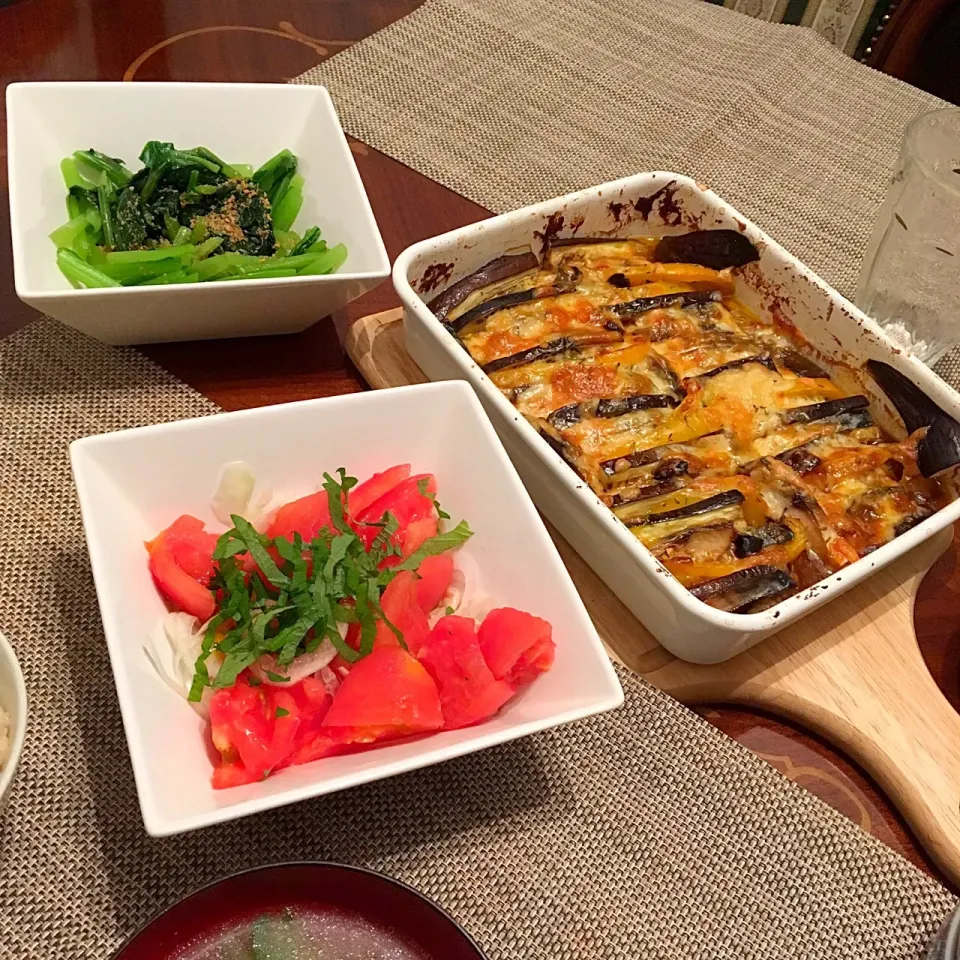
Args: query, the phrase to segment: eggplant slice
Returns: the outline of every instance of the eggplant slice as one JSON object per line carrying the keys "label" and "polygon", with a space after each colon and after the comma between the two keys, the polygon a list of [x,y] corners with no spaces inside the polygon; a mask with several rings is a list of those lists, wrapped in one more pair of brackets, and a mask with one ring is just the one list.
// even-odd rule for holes
{"label": "eggplant slice", "polygon": [[625,524],[630,527],[654,525],[695,517],[715,512],[726,507],[737,505],[743,502],[745,498],[739,490],[733,489],[678,508],[624,520]]}
{"label": "eggplant slice", "polygon": [[946,416],[936,404],[902,373],[887,363],[869,359],[867,366],[869,372],[893,404],[903,420],[908,433],[912,433],[921,428],[930,426],[938,416]]}
{"label": "eggplant slice", "polygon": [[482,369],[485,373],[490,374],[507,368],[525,365],[541,360],[555,357],[568,352],[575,352],[579,349],[577,343],[569,337],[560,337],[555,339],[514,354],[496,359],[484,365]]}
{"label": "eggplant slice", "polygon": [[666,294],[649,297],[639,298],[628,302],[615,304],[610,308],[613,313],[622,318],[634,318],[656,309],[673,308],[685,308],[693,306],[702,306],[715,302],[719,302],[722,298],[722,293],[717,290],[707,290],[676,294]]}
{"label": "eggplant slice", "polygon": [[600,418],[609,419],[644,410],[672,408],[678,406],[679,400],[667,394],[646,394],[609,398],[603,398],[566,405],[550,413],[547,419],[556,429],[565,429],[584,419]]}
{"label": "eggplant slice", "polygon": [[447,324],[455,334],[471,323],[489,316],[494,313],[524,303],[555,296],[559,293],[557,288],[552,286],[535,288],[504,294],[483,302],[472,308]]}
{"label": "eggplant slice", "polygon": [[693,263],[717,270],[741,266],[760,259],[760,252],[748,238],[736,230],[718,229],[691,232],[686,234],[663,237],[658,243],[654,252],[654,259],[661,262]]}
{"label": "eggplant slice", "polygon": [[811,452],[806,446],[802,445],[783,452],[775,457],[801,475],[812,472],[821,464],[821,459]]}
{"label": "eggplant slice", "polygon": [[574,266],[557,272],[555,283],[503,294],[482,302],[468,310],[455,319],[447,322],[454,332],[458,333],[473,322],[483,319],[495,313],[526,303],[553,298],[574,290],[580,277],[580,270]]}
{"label": "eggplant slice", "polygon": [[918,446],[918,464],[923,477],[932,478],[943,471],[960,464],[960,423],[943,413],[939,413],[929,427],[926,434]]}
{"label": "eggplant slice", "polygon": [[759,565],[690,587],[690,592],[698,598],[721,610],[734,613],[745,612],[751,606],[759,601],[774,597],[796,588],[797,584],[784,570],[768,565]]}
{"label": "eggplant slice", "polygon": [[775,523],[768,523],[758,529],[753,533],[740,533],[734,539],[733,548],[735,556],[741,559],[758,553],[769,546],[780,545],[792,541],[794,537],[793,531],[787,526]]}
{"label": "eggplant slice", "polygon": [[791,424],[796,423],[803,424],[829,420],[839,423],[843,429],[851,430],[873,425],[873,420],[869,410],[869,399],[861,394],[849,397],[791,408],[784,412],[783,419],[785,423]]}
{"label": "eggplant slice", "polygon": [[777,359],[783,367],[802,377],[814,379],[829,379],[828,373],[814,361],[798,351],[789,349],[781,352]]}
{"label": "eggplant slice", "polygon": [[880,361],[870,360],[867,364],[868,369],[893,404],[902,418],[909,433],[927,426],[927,432],[918,445],[918,465],[923,476],[929,478],[960,463],[960,423],[946,413],[911,381],[892,366]]}
{"label": "eggplant slice", "polygon": [[759,364],[774,372],[777,372],[777,368],[773,358],[768,355],[754,355],[730,361],[697,375],[699,379],[708,379],[730,370],[741,368],[750,364]]}
{"label": "eggplant slice", "polygon": [[536,268],[539,264],[537,257],[532,251],[522,254],[501,256],[489,262],[476,271],[453,284],[427,304],[436,317],[442,321],[446,319],[450,312],[466,299],[470,294],[489,285]]}

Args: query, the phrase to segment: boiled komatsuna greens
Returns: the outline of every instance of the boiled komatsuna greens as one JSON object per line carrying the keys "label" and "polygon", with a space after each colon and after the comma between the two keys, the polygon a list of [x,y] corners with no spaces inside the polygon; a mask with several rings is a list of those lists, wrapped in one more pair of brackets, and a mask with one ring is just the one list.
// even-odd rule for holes
{"label": "boiled komatsuna greens", "polygon": [[181,150],[170,142],[149,141],[138,156],[142,167],[134,173],[122,161],[92,149],[76,151],[60,163],[66,189],[67,221],[51,233],[61,271],[74,286],[91,288],[322,275],[336,271],[347,258],[345,245],[328,246],[316,225],[298,233],[292,229],[303,204],[305,183],[295,154],[284,149],[255,170],[249,165],[228,163],[204,146]]}

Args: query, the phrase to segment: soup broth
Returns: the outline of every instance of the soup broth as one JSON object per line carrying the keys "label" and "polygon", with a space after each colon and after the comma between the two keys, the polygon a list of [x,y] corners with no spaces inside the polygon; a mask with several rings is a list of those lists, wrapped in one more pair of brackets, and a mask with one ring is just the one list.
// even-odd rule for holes
{"label": "soup broth", "polygon": [[222,929],[178,954],[174,960],[429,960],[417,947],[387,929],[371,923],[355,915],[334,910],[319,911],[299,909],[260,916]]}

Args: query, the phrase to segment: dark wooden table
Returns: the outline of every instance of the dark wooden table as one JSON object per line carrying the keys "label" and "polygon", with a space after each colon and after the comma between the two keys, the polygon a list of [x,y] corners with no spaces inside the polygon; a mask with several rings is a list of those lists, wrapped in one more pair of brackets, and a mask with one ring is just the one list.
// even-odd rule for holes
{"label": "dark wooden table", "polygon": [[[415,9],[420,0],[261,0],[256,4],[222,0],[116,0],[108,4],[85,0],[20,0],[0,7],[0,79],[4,85],[17,80],[200,80],[277,82],[289,79]],[[364,385],[341,348],[343,331],[359,316],[399,305],[389,282],[337,315],[296,336],[156,346],[145,350],[148,355],[227,410],[362,390]],[[701,710],[705,718],[928,871],[938,876],[890,803],[863,772],[821,740],[776,718],[719,705]],[[353,149],[391,258],[413,242],[488,216],[489,212],[359,142]],[[916,609],[916,628],[931,671],[955,707],[960,703],[960,618],[956,614],[960,589],[956,542],[926,578]],[[0,304],[0,335],[18,328],[36,316],[15,297],[9,248],[5,155],[0,166]],[[0,151],[5,152],[5,117],[0,104]]]}

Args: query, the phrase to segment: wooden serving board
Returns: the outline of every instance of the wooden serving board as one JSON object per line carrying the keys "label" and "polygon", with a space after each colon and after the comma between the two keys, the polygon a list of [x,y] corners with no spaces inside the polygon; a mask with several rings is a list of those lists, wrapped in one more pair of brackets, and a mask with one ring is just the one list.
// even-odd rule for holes
{"label": "wooden serving board", "polygon": [[[921,579],[952,541],[949,529],[837,599],[730,661],[715,665],[695,665],[678,659],[661,647],[576,553],[552,528],[551,534],[597,628],[612,654],[647,680],[687,704],[722,702],[745,704],[787,717],[821,734],[865,767],[906,817],[932,858],[956,884],[960,884],[960,718],[929,675],[917,643],[913,625],[913,605]],[[363,317],[348,330],[346,350],[371,387],[384,388],[422,382],[427,379],[406,352],[400,309]]]}

